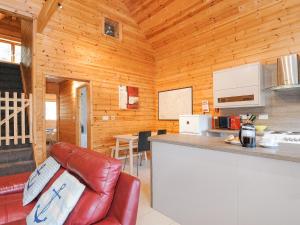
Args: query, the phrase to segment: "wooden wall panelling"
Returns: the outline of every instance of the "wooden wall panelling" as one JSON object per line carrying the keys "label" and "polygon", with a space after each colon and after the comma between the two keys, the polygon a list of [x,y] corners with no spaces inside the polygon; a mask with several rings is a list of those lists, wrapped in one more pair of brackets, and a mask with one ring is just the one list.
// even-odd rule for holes
{"label": "wooden wall panelling", "polygon": [[[173,26],[168,27],[164,32],[153,35],[149,39],[155,51],[156,64],[157,68],[156,85],[156,91],[165,90],[192,85],[194,89],[194,113],[201,113],[201,101],[205,99],[209,100],[211,112],[213,112],[212,72],[216,70],[247,63],[259,61],[268,64],[275,63],[278,56],[296,52],[300,53],[300,21],[299,17],[300,9],[300,2],[295,0],[287,1],[263,1],[255,3],[249,0],[235,1],[228,0],[218,3],[201,13],[188,18]],[[169,131],[178,132],[178,122],[169,122],[157,121],[157,128],[162,128],[166,127]],[[142,22],[140,26],[144,23],[154,26],[148,29],[149,33],[161,29],[150,23]],[[160,22],[158,15],[153,15],[149,20]],[[232,14],[221,13],[230,10]],[[293,114],[290,118],[294,118]]]}
{"label": "wooden wall panelling", "polygon": [[[136,132],[143,129],[153,129],[155,124],[154,103],[154,83],[153,79],[154,73],[154,62],[153,51],[130,16],[126,14],[127,10],[121,3],[118,7],[123,9],[118,11],[107,4],[102,2],[96,7],[91,3],[79,1],[65,1],[63,10],[55,14],[45,29],[43,35],[39,35],[39,45],[43,48],[39,52],[40,62],[39,66],[44,73],[48,75],[65,77],[77,79],[89,80],[92,82],[93,94],[93,113],[94,117],[93,132],[93,145],[96,150],[105,152],[114,142],[113,135],[118,134],[132,132]],[[118,85],[121,84],[136,86],[140,88],[141,107],[139,110],[125,111],[118,110]],[[101,35],[101,23],[102,15],[110,15],[123,23],[123,38],[122,42],[112,40]],[[117,120],[104,122],[101,119],[102,115],[115,115]],[[115,4],[119,1],[111,1],[110,4]],[[100,14],[97,9],[101,9]]]}
{"label": "wooden wall panelling", "polygon": [[60,103],[59,112],[59,141],[66,142],[68,142],[72,144],[76,144],[76,94],[76,90],[74,90],[74,82],[72,81],[65,81],[59,84],[59,105]]}
{"label": "wooden wall panelling", "polygon": [[[93,129],[93,146],[96,150],[106,152],[114,142],[112,135],[139,131],[145,129],[153,129],[155,124],[154,87],[153,77],[155,73],[154,54],[153,49],[146,41],[138,26],[130,16],[126,7],[119,0],[105,1],[93,1],[65,0],[63,9],[54,14],[44,30],[43,34],[36,34],[35,58],[36,60],[35,75],[33,80],[36,120],[34,124],[35,136],[35,145],[36,159],[39,164],[45,157],[45,139],[44,104],[43,106],[45,89],[45,76],[53,76],[86,80],[91,81],[93,95],[92,100],[94,120]],[[140,97],[141,107],[137,110],[122,111],[118,109],[118,87],[121,84],[135,86],[140,88]],[[123,26],[123,42],[116,41],[101,35],[101,23],[103,15],[107,15],[122,22]],[[101,115],[116,115],[116,120],[105,122],[101,121]],[[11,7],[19,7],[12,4]]]}
{"label": "wooden wall panelling", "polygon": [[32,58],[33,38],[33,21],[27,20],[22,19],[21,22],[21,51],[21,65],[20,63],[21,68],[22,80],[24,92],[26,95],[30,93],[32,93]]}

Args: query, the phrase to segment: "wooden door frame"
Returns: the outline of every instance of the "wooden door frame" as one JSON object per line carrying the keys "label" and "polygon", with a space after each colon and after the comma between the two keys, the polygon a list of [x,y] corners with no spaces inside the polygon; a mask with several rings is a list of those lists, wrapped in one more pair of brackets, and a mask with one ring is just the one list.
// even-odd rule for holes
{"label": "wooden door frame", "polygon": [[80,107],[80,97],[79,99],[80,94],[79,92],[82,88],[86,87],[87,95],[87,148],[92,149],[92,118],[91,111],[92,113],[91,96],[91,83],[89,82],[85,82],[85,84],[81,85],[80,86],[76,88],[76,106],[75,104],[76,112],[76,145],[79,146],[80,146],[81,131],[80,120],[80,115],[81,111],[79,105]]}
{"label": "wooden door frame", "polygon": [[[88,87],[87,88],[87,107],[88,105],[87,114],[87,148],[89,149],[93,149],[93,106],[92,101],[93,103],[92,93],[93,81],[89,80],[77,79],[73,77],[70,77],[58,76],[54,74],[46,73],[44,76],[44,82],[45,88],[46,86],[46,81],[47,83],[46,77],[50,75],[53,77],[56,77],[72,81],[82,82],[85,83],[75,88],[75,104],[73,109],[75,113],[75,126],[76,132],[75,130],[76,135],[75,140],[77,146],[79,144],[79,140],[78,111],[78,107],[76,107],[78,103],[77,93],[78,89],[84,86]],[[59,104],[57,108],[59,114],[58,117],[57,125],[58,137],[58,141],[60,141],[60,110],[60,94],[59,92],[58,100]],[[44,132],[44,139],[43,137],[44,143],[44,147],[46,150],[46,132]],[[44,96],[46,93],[46,88],[44,90]],[[45,127],[45,119],[44,121],[44,129]],[[45,105],[45,98],[43,98],[44,102]]]}

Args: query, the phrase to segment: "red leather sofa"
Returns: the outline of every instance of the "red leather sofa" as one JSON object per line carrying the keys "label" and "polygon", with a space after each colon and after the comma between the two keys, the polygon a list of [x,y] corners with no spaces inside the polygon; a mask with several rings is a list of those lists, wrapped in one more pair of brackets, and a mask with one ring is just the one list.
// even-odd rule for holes
{"label": "red leather sofa", "polygon": [[[91,224],[100,225],[136,225],[140,188],[140,184],[139,180],[131,176],[121,172],[121,163],[117,160],[105,156],[99,153],[81,148],[65,143],[58,143],[51,148],[50,155],[54,158],[61,164],[61,168],[49,182],[42,192],[43,193],[48,190],[55,180],[66,170],[67,170],[87,186],[78,203],[66,220],[65,225],[87,225]],[[31,173],[24,173],[11,176],[0,177],[0,224],[19,225],[26,225],[26,217],[34,207],[37,200],[24,207],[22,206],[23,190],[25,184]]]}

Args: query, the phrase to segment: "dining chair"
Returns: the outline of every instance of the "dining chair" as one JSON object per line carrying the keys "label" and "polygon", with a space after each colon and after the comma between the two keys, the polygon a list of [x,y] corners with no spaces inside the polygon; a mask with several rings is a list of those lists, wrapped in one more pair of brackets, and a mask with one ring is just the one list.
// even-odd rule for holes
{"label": "dining chair", "polygon": [[157,133],[157,135],[162,135],[167,134],[167,130],[165,129],[161,129],[163,130],[158,130]]}
{"label": "dining chair", "polygon": [[[138,165],[142,166],[142,158],[143,152],[146,160],[147,160],[147,151],[151,150],[150,149],[150,143],[148,140],[149,137],[151,137],[152,133],[151,131],[141,131],[143,132],[139,132],[137,136],[138,136],[137,154],[138,158],[137,159],[137,177],[138,175]],[[123,168],[123,170],[124,172],[127,164],[128,152],[126,152],[125,160]]]}
{"label": "dining chair", "polygon": [[[142,156],[144,152],[145,154],[145,159],[146,157],[147,151],[151,150],[150,149],[150,140],[149,142],[148,138],[151,137],[151,131],[141,131],[143,132],[139,132],[138,136],[139,136],[138,142],[138,146],[137,151],[138,151],[137,168],[137,177],[139,174],[139,163],[141,167],[142,165]],[[139,162],[140,159],[140,164]]]}

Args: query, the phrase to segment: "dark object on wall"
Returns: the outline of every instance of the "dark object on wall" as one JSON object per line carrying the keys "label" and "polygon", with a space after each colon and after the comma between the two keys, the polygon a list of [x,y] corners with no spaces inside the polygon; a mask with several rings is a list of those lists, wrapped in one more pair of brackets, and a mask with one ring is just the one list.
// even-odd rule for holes
{"label": "dark object on wall", "polygon": [[167,130],[163,129],[165,130],[159,130],[157,131],[157,135],[162,135],[167,134]]}
{"label": "dark object on wall", "polygon": [[111,19],[104,17],[103,32],[105,35],[110,36],[115,38],[120,39],[120,23]]}

